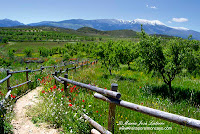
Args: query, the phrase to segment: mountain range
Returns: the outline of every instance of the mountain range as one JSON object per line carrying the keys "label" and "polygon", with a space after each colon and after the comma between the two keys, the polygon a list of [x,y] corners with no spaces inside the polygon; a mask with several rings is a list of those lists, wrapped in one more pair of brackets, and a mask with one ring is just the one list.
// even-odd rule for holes
{"label": "mountain range", "polygon": [[[159,34],[179,37],[186,38],[190,35],[192,35],[193,39],[195,39],[200,40],[200,32],[181,27],[172,27],[168,26],[161,22],[157,20],[151,20],[153,21],[141,19],[137,19],[130,21],[114,19],[100,19],[92,20],[74,19],[70,19],[72,20],[56,21],[44,21],[36,23],[27,24],[27,26],[52,26],[57,27],[74,29],[76,30],[83,27],[90,27],[99,30],[106,31],[117,30],[121,30],[126,29],[135,31],[140,32],[141,28],[141,23],[143,26],[143,28],[147,34]],[[12,26],[26,25],[17,21],[13,21],[8,19],[2,19],[4,20],[0,20],[0,27],[14,27]]]}

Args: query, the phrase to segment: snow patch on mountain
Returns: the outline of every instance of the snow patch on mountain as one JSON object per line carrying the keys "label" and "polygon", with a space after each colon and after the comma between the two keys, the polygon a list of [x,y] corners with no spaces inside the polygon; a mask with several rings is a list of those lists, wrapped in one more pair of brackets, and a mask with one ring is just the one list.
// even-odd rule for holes
{"label": "snow patch on mountain", "polygon": [[187,31],[190,29],[183,27],[173,27],[167,26],[174,29]]}
{"label": "snow patch on mountain", "polygon": [[158,20],[153,20],[139,19],[134,19],[136,20],[132,20],[136,23],[143,24],[156,25],[162,25],[167,26],[165,24]]}

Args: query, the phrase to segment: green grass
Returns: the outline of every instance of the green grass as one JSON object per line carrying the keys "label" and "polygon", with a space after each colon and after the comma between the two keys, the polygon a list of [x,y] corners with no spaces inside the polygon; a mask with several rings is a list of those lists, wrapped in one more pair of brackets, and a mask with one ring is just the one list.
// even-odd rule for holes
{"label": "green grass", "polygon": [[[114,75],[110,76],[108,72],[103,68],[98,65],[88,68],[84,68],[84,72],[80,69],[76,73],[72,72],[69,73],[69,78],[74,80],[88,84],[95,85],[102,88],[106,88],[109,90],[112,83],[118,83],[118,90],[122,95],[121,99],[127,101],[137,104],[172,113],[200,120],[199,106],[194,106],[190,102],[186,100],[178,101],[172,101],[170,97],[163,97],[162,95],[150,93],[149,95],[142,90],[154,85],[162,86],[163,84],[162,80],[156,76],[152,77],[152,75],[141,72],[131,70],[127,70],[127,66],[123,66],[121,70],[117,70],[113,71]],[[106,128],[107,128],[108,110],[108,103],[104,102],[93,97],[93,92],[83,89],[79,88],[71,93],[70,92],[70,96],[62,96],[66,93],[59,91],[55,90],[54,93],[50,92],[50,87],[53,87],[54,84],[53,81],[45,85],[44,91],[48,94],[41,93],[41,96],[44,101],[44,103],[38,105],[37,108],[41,108],[40,113],[32,114],[33,118],[36,118],[54,125],[55,126],[62,129],[62,132],[67,133],[71,131],[75,133],[90,133],[86,129],[91,129],[90,125],[83,123],[80,125],[79,121],[83,122],[79,114],[70,109],[69,103],[76,107],[79,107],[79,110],[85,113],[100,124]],[[117,106],[116,111],[116,116],[115,133],[186,133],[184,134],[193,133],[198,133],[197,130],[182,126],[166,121],[127,109]],[[149,126],[152,127],[169,127],[173,130],[145,130],[141,131],[135,130],[118,130],[122,125],[116,125],[120,122],[125,122],[129,120],[129,123],[145,123],[158,122],[162,124],[162,125]],[[177,87],[180,82],[184,83],[187,79],[187,85],[182,84],[183,88],[186,89],[191,87],[199,91],[199,87],[200,83],[194,83],[194,80],[189,78],[180,78],[175,79],[173,83],[173,87]],[[129,127],[150,127],[147,125],[134,125]],[[60,88],[61,89],[63,85],[58,85],[56,89]],[[69,89],[73,87],[73,85],[69,85]],[[67,115],[65,114],[67,111]]]}
{"label": "green grass", "polygon": [[31,48],[35,51],[32,52],[38,52],[38,50],[40,47],[51,48],[56,47],[54,46],[58,47],[60,46],[61,47],[65,47],[63,46],[67,43],[65,42],[58,42],[60,43],[56,42],[12,42],[6,45],[5,46],[3,49],[4,51],[8,51],[10,49],[15,49],[16,51],[16,53],[23,53],[23,50],[27,48]]}

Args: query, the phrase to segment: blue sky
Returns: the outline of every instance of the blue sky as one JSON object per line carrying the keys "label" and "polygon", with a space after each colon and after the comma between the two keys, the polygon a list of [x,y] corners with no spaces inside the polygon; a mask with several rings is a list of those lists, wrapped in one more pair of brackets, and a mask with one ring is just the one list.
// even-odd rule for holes
{"label": "blue sky", "polygon": [[130,20],[139,19],[154,20],[158,20],[165,24],[169,26],[178,27],[184,27],[190,29],[195,30],[200,32],[200,7],[200,0],[0,0],[0,19],[9,18],[7,19],[17,20],[25,24],[42,21],[59,21],[69,19],[117,19]]}

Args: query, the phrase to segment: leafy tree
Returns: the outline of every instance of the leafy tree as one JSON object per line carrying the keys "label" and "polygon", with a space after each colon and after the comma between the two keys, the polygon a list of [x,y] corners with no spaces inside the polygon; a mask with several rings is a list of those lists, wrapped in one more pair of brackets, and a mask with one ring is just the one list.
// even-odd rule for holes
{"label": "leafy tree", "polygon": [[2,41],[2,43],[8,43],[8,38],[3,38]]}
{"label": "leafy tree", "polygon": [[69,60],[70,56],[68,53],[65,53],[63,58],[65,58],[62,60],[66,61]]}
{"label": "leafy tree", "polygon": [[103,44],[99,44],[98,48],[96,52],[96,54],[99,58],[100,57],[102,64],[106,67],[110,74],[111,76],[112,74],[112,70],[117,67],[119,67],[119,63],[118,50],[113,41],[109,41]]}
{"label": "leafy tree", "polygon": [[44,47],[40,47],[39,50],[40,56],[44,57],[48,57],[50,54],[49,49],[48,49]]}
{"label": "leafy tree", "polygon": [[150,36],[145,33],[143,29],[141,29],[141,34],[140,38],[141,38],[140,42],[138,43],[139,49],[139,53],[143,63],[149,71],[153,71],[152,70],[156,71],[160,73],[164,81],[168,86],[171,93],[172,89],[171,83],[174,79],[176,75],[180,73],[182,69],[186,67],[187,64],[186,61],[188,55],[192,50],[190,46],[188,45],[187,40],[180,39],[176,38],[177,39],[171,39],[167,44],[163,45],[162,46],[161,38],[154,36]]}
{"label": "leafy tree", "polygon": [[14,49],[10,49],[8,52],[8,57],[9,55],[10,59],[14,59],[14,55],[15,51]]}
{"label": "leafy tree", "polygon": [[118,48],[118,56],[121,64],[128,64],[128,69],[130,69],[130,62],[131,62],[138,57],[137,56],[136,50],[134,44],[125,42],[126,43],[120,42],[120,43],[119,42],[117,46]]}
{"label": "leafy tree", "polygon": [[33,49],[27,48],[23,50],[26,56],[27,57],[31,57],[32,55],[32,53]]}

